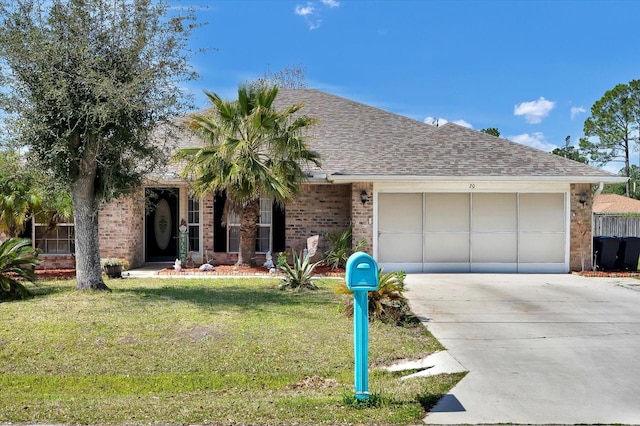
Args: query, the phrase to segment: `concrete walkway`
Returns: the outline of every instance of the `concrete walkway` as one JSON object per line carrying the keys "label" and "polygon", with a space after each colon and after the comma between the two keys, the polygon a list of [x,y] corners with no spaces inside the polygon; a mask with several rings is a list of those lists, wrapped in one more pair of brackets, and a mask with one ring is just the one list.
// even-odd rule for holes
{"label": "concrete walkway", "polygon": [[470,373],[442,399],[425,419],[425,423],[438,424],[516,423],[533,424],[550,424],[603,423],[640,424],[640,292],[636,290],[638,281],[630,278],[588,278],[572,275],[425,274],[407,276],[408,297],[413,310],[455,359]]}

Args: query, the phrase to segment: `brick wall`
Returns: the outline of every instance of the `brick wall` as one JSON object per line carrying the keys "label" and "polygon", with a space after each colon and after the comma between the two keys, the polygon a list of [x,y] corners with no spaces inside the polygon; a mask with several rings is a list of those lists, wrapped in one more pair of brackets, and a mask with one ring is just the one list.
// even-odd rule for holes
{"label": "brick wall", "polygon": [[209,194],[202,197],[200,206],[202,214],[201,216],[202,220],[201,229],[202,234],[201,238],[202,250],[202,263],[205,263],[210,260],[213,262],[214,256],[214,242],[213,238],[214,226],[214,199],[213,194]]}
{"label": "brick wall", "polygon": [[[591,233],[592,225],[592,213],[593,197],[592,186],[589,184],[571,184],[570,197],[570,271],[579,271],[583,269],[583,261],[584,263],[584,270],[590,270],[592,267],[592,237]],[[587,199],[584,205],[579,202],[582,193],[586,193]]]}
{"label": "brick wall", "polygon": [[144,262],[142,257],[143,249],[144,230],[143,226],[144,220],[144,192],[140,191],[131,196],[119,198],[101,206],[99,213],[99,241],[101,258],[113,257],[124,258],[129,262],[131,268],[141,266]]}
{"label": "brick wall", "polygon": [[[351,219],[353,224],[352,241],[354,247],[362,239],[366,239],[366,245],[360,250],[373,255],[373,183],[354,183],[351,189]],[[362,191],[366,191],[369,200],[363,204],[361,200],[361,195]]]}
{"label": "brick wall", "polygon": [[314,259],[319,257],[321,253],[328,249],[329,245],[325,235],[334,232],[342,232],[347,229],[350,220],[351,184],[332,185],[322,184],[305,184],[302,189],[301,194],[293,201],[286,205],[286,239],[287,251],[293,250],[302,251],[306,246],[306,239],[311,236],[320,235],[318,253]]}
{"label": "brick wall", "polygon": [[43,262],[36,266],[36,269],[75,269],[75,257],[72,255],[59,255],[41,254],[37,257]]}

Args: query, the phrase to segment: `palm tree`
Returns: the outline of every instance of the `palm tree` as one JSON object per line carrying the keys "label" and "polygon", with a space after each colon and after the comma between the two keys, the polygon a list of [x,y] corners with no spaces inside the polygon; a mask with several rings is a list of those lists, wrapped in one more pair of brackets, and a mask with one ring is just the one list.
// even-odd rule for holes
{"label": "palm tree", "polygon": [[316,123],[315,119],[297,113],[304,105],[294,104],[282,110],[276,110],[273,105],[278,92],[278,86],[246,85],[239,88],[237,101],[224,101],[215,93],[205,92],[214,108],[208,113],[191,116],[188,127],[205,142],[203,148],[185,149],[179,152],[178,158],[187,160],[184,177],[193,179],[193,191],[197,196],[210,192],[226,192],[227,199],[226,212],[232,211],[240,214],[240,249],[237,263],[254,262],[260,197],[268,197],[283,205],[299,192],[301,184],[308,178],[303,167],[313,164],[320,166],[320,155],[308,148],[304,131]]}
{"label": "palm tree", "polygon": [[0,301],[18,299],[23,299],[31,296],[31,293],[23,283],[25,281],[35,282],[37,278],[34,267],[41,262],[37,257],[37,251],[31,247],[31,241],[27,239],[10,238],[0,243]]}
{"label": "palm tree", "polygon": [[0,232],[6,233],[10,237],[16,237],[23,232],[30,215],[40,203],[40,198],[37,194],[35,188],[35,181],[33,175],[29,173],[17,153],[12,152],[2,151],[0,154]]}

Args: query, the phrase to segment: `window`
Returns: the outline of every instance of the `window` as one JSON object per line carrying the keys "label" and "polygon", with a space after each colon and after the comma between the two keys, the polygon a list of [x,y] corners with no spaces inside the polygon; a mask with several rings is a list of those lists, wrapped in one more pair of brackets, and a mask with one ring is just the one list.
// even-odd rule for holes
{"label": "window", "polygon": [[188,203],[188,224],[189,246],[188,250],[195,252],[200,252],[200,201],[189,196]]}
{"label": "window", "polygon": [[74,223],[61,223],[52,229],[48,229],[50,226],[43,224],[35,224],[35,247],[41,250],[45,254],[71,254],[75,252],[75,242]]}
{"label": "window", "polygon": [[[271,249],[272,219],[272,209],[273,203],[271,199],[267,198],[260,198],[260,215],[258,221],[258,227],[256,243],[256,252],[261,253],[265,253]],[[236,213],[229,213],[227,230],[228,234],[228,253],[239,253],[240,237],[240,215]]]}

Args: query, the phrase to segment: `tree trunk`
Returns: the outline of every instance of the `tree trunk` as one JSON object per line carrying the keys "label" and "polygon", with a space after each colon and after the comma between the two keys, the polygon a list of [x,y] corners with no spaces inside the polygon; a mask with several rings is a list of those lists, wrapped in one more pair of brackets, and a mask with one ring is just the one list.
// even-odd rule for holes
{"label": "tree trunk", "polygon": [[75,225],[75,250],[77,290],[110,290],[102,280],[102,270],[100,264],[98,218],[98,208],[96,204],[94,185],[97,170],[97,166],[94,156],[87,152],[80,163],[78,176],[71,186],[71,192]]}
{"label": "tree trunk", "polygon": [[240,220],[240,247],[237,264],[240,265],[244,263],[247,263],[252,266],[256,265],[255,253],[257,230],[258,226],[257,225],[259,214],[260,203],[259,198],[250,201],[243,209]]}
{"label": "tree trunk", "polygon": [[630,197],[631,196],[630,191],[630,179],[629,181],[630,175],[630,149],[629,142],[628,133],[627,131],[627,136],[625,139],[625,176],[628,178],[625,184],[625,187],[626,197]]}

